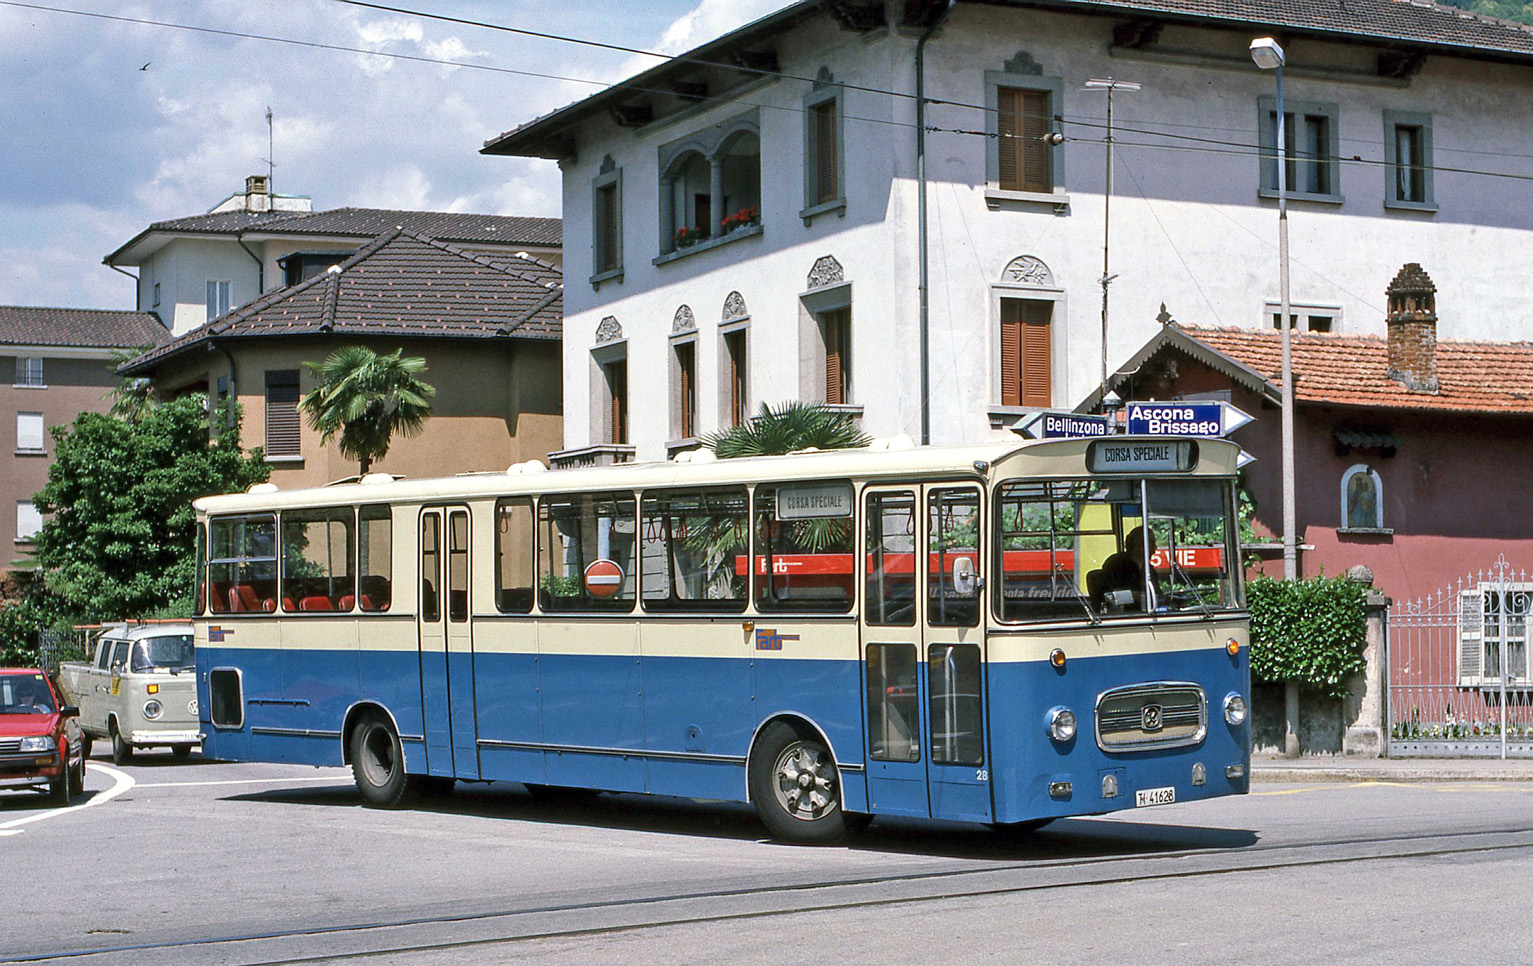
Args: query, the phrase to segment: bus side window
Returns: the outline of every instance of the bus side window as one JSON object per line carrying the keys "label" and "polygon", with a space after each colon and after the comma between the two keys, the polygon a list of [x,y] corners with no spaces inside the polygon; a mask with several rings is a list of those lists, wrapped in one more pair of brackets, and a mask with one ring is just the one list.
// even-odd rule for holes
{"label": "bus side window", "polygon": [[920,760],[919,713],[917,678],[917,653],[915,644],[888,643],[868,644],[866,659],[869,757],[876,760],[897,761],[916,761]]}
{"label": "bus side window", "polygon": [[534,596],[534,549],[535,527],[531,498],[511,498],[498,501],[496,508],[497,607],[501,612],[525,614],[531,612]]}
{"label": "bus side window", "polygon": [[358,603],[362,612],[387,612],[391,606],[392,562],[392,515],[388,505],[369,505],[361,507],[359,514],[359,558]]}
{"label": "bus side window", "polygon": [[428,514],[422,517],[420,547],[421,590],[420,607],[421,619],[430,622],[438,620],[440,615],[438,588],[440,584],[440,542],[439,538],[440,516]]}

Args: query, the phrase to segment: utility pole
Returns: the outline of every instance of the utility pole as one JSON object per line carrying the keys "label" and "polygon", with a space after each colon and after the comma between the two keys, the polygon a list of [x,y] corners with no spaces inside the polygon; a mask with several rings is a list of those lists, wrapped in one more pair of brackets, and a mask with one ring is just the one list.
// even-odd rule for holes
{"label": "utility pole", "polygon": [[1112,78],[1100,79],[1093,78],[1086,81],[1083,91],[1105,91],[1107,96],[1105,149],[1106,167],[1105,191],[1104,195],[1103,268],[1100,282],[1102,289],[1101,330],[1101,398],[1105,401],[1108,391],[1108,350],[1109,285],[1116,276],[1110,272],[1110,209],[1113,192],[1114,160],[1113,115],[1113,96],[1116,91],[1137,92],[1143,86],[1138,82],[1120,81]]}

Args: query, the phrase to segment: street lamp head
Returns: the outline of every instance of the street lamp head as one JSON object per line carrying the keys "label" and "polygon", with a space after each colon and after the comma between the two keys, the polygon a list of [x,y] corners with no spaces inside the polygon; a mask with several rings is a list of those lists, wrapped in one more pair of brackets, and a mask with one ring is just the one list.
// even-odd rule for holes
{"label": "street lamp head", "polygon": [[1285,55],[1282,47],[1271,37],[1253,39],[1249,46],[1249,50],[1252,60],[1260,69],[1269,70],[1282,67],[1285,62]]}

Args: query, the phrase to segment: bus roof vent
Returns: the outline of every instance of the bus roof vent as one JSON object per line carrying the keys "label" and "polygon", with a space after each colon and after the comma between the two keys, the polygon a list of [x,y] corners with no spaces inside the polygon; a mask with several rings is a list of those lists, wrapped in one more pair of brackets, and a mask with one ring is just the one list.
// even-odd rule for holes
{"label": "bus roof vent", "polygon": [[253,484],[245,491],[249,494],[263,494],[277,492],[279,489],[276,484],[268,482],[259,483]]}
{"label": "bus roof vent", "polygon": [[520,475],[541,473],[547,471],[547,466],[539,460],[533,459],[510,465],[506,471],[506,475]]}
{"label": "bus roof vent", "polygon": [[717,455],[710,449],[693,449],[678,453],[673,457],[673,461],[679,463],[707,464],[717,461]]}
{"label": "bus roof vent", "polygon": [[907,434],[899,434],[894,436],[873,439],[868,446],[869,451],[878,452],[888,451],[889,452],[909,450],[915,448],[915,441]]}
{"label": "bus roof vent", "polygon": [[356,481],[361,485],[380,485],[396,481],[396,476],[390,473],[378,472],[364,474]]}

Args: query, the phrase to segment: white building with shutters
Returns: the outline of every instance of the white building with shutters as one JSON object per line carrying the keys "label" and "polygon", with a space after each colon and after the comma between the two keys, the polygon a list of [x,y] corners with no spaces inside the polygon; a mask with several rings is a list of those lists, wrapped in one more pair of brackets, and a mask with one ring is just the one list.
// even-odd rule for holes
{"label": "white building with shutters", "polygon": [[[1009,431],[1034,409],[1072,407],[1157,330],[1162,305],[1184,322],[1251,328],[1275,326],[1278,297],[1274,77],[1251,64],[1249,40],[1274,34],[1285,45],[1294,321],[1303,329],[1383,334],[1383,287],[1402,262],[1428,264],[1445,298],[1476,308],[1444,323],[1442,337],[1525,338],[1524,266],[1533,254],[1533,30],[1425,3],[1349,0],[1346,10],[1268,0],[897,2],[804,0],[612,88],[490,140],[485,153],[555,159],[562,167],[566,256],[564,351],[565,463],[662,458],[768,404],[793,399],[824,401],[858,414],[866,432],[956,442]],[[1115,195],[1111,200],[1110,311],[1103,331],[1106,97],[1088,79],[1134,80],[1143,88],[1114,95]]]}

